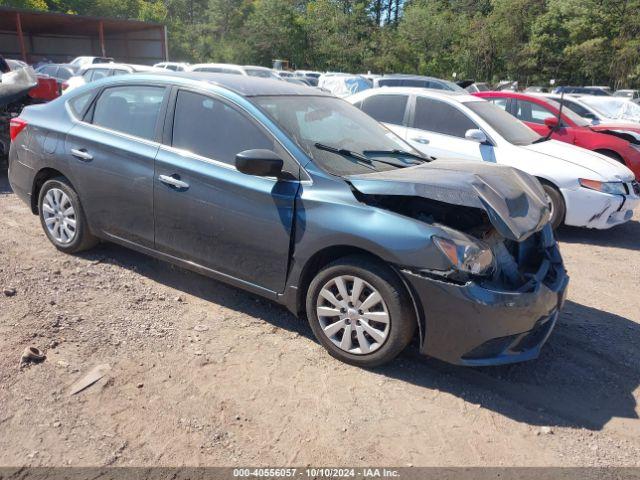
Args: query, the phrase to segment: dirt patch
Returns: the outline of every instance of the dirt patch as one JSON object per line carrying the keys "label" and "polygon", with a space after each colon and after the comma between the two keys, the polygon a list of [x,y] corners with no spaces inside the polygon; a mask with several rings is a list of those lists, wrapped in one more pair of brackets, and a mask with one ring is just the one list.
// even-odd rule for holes
{"label": "dirt patch", "polygon": [[[539,360],[514,366],[478,369],[457,368],[420,356],[412,348],[390,366],[370,372],[333,361],[312,338],[309,328],[281,307],[234,288],[113,245],[105,245],[77,258],[57,252],[47,241],[36,218],[10,191],[4,173],[0,173],[0,452],[0,465],[137,465],[393,465],[397,466],[502,465],[640,465],[640,426],[638,400],[640,389],[640,218],[607,232],[564,228],[560,233],[561,249],[572,278],[567,306]],[[110,366],[105,375],[77,395],[70,395],[71,386],[98,365]],[[39,347],[46,355],[46,361],[19,366],[22,353],[29,346]]]}

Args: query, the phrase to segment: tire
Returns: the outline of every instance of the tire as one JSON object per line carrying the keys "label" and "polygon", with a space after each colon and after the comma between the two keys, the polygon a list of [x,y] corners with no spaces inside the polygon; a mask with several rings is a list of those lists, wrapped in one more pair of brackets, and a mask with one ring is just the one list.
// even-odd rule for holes
{"label": "tire", "polygon": [[38,211],[42,227],[50,242],[60,251],[71,254],[86,250],[96,245],[98,240],[89,230],[86,218],[78,194],[64,177],[56,177],[45,182],[41,187],[38,198]]}
{"label": "tire", "polygon": [[557,229],[564,221],[566,210],[565,202],[559,190],[550,184],[542,182],[542,186],[549,199],[552,213],[550,220],[553,230]]}
{"label": "tire", "polygon": [[[346,363],[360,367],[371,368],[388,363],[404,350],[413,338],[416,326],[416,320],[413,304],[404,286],[391,269],[380,262],[374,261],[362,256],[349,256],[333,262],[319,272],[312,281],[307,292],[306,309],[308,320],[316,338],[328,351],[330,355]],[[351,308],[340,294],[337,281],[338,277],[343,280],[344,290],[349,300],[353,300]],[[351,298],[357,279],[362,287],[357,299]],[[369,298],[374,291],[379,294],[382,302],[372,303],[373,297]],[[327,290],[334,295],[332,303],[325,296]],[[333,306],[344,305],[342,313]],[[345,339],[345,332],[351,332],[349,341]],[[328,316],[319,315],[319,307],[321,312],[326,312]],[[335,327],[329,330],[325,334],[326,327]],[[365,310],[359,309],[363,305]]]}

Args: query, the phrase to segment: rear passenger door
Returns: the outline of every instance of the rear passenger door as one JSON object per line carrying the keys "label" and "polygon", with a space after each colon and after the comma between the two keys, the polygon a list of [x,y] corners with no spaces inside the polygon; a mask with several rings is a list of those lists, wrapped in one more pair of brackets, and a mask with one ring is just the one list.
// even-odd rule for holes
{"label": "rear passenger door", "polygon": [[72,128],[67,137],[65,147],[73,176],[73,182],[78,191],[92,229],[112,238],[152,248],[154,244],[153,205],[153,187],[154,161],[159,145],[163,115],[168,97],[168,90],[165,86],[142,85],[120,85],[103,89],[80,121]]}
{"label": "rear passenger door", "polygon": [[[238,107],[220,97],[195,91],[177,89],[170,103],[174,108],[168,112],[163,145],[157,155],[154,198],[156,245],[157,250],[217,273],[275,292],[281,292],[284,288],[288,265],[295,197],[299,187],[299,167],[267,131]],[[276,152],[284,161],[286,170],[291,173],[291,180],[280,180],[243,174],[235,169],[235,154],[248,149],[267,149]]]}

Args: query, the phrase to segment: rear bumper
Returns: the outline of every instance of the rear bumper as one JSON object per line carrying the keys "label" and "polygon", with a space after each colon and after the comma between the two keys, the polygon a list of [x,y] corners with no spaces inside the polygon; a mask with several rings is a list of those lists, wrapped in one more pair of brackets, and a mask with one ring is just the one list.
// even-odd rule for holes
{"label": "rear bumper", "polygon": [[622,195],[616,195],[606,194],[583,188],[575,190],[562,189],[566,205],[565,224],[575,226],[599,229],[607,229],[626,222],[632,218],[634,210],[640,205],[640,197],[634,194]]}
{"label": "rear bumper", "polygon": [[536,358],[551,332],[565,299],[569,279],[561,262],[550,263],[540,271],[540,278],[533,279],[526,292],[497,290],[484,287],[474,282],[458,285],[406,270],[402,274],[411,287],[415,296],[423,310],[425,328],[421,348],[421,353],[455,364],[470,366],[497,365],[524,361]]}
{"label": "rear bumper", "polygon": [[8,172],[8,179],[13,192],[22,200],[29,205],[31,205],[31,186],[32,186],[35,173],[31,167],[20,161],[17,152],[17,148],[15,143],[12,143],[9,153]]}

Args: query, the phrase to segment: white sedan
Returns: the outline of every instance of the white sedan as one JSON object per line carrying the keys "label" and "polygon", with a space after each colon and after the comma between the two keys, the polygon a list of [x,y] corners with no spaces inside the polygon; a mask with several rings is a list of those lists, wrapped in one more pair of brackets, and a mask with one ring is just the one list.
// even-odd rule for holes
{"label": "white sedan", "polygon": [[538,178],[549,197],[554,227],[564,224],[591,228],[604,229],[626,222],[633,216],[633,210],[640,202],[640,187],[629,169],[615,160],[585,149],[542,137],[496,105],[468,94],[424,89],[399,87],[363,91],[345,99],[379,121],[423,153],[435,157],[448,157],[491,162],[516,167]]}

